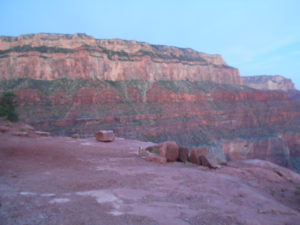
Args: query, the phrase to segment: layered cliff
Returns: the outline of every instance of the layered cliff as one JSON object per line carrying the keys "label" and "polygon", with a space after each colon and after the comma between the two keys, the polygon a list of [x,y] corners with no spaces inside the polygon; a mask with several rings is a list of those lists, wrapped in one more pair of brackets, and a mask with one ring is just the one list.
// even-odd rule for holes
{"label": "layered cliff", "polygon": [[35,34],[16,37],[0,37],[0,92],[11,90],[17,93],[19,105],[18,111],[21,120],[33,125],[39,129],[48,131],[58,135],[71,135],[90,136],[100,129],[113,129],[118,136],[157,142],[172,140],[183,146],[190,147],[207,146],[210,154],[222,159],[241,159],[254,158],[267,159],[273,162],[300,170],[300,145],[298,139],[300,132],[300,95],[298,91],[290,92],[259,90],[240,85],[241,81],[238,70],[227,65],[220,56],[200,53],[190,49],[183,49],[166,46],[158,46],[134,41],[112,40],[98,40],[86,35]]}
{"label": "layered cliff", "polygon": [[269,75],[261,75],[259,76],[247,76],[241,77],[242,81],[244,85],[253,88],[263,90],[282,90],[284,91],[295,90],[295,86],[291,79],[288,79],[282,76],[277,75],[273,76]]}
{"label": "layered cliff", "polygon": [[190,49],[186,49],[167,46],[153,45],[141,42],[112,39],[108,40],[100,40],[84,34],[64,35],[66,34],[33,34],[16,37],[0,37],[0,69],[1,79],[29,78],[41,80],[51,80],[59,78],[86,79],[100,79],[116,81],[123,80],[138,79],[151,81],[156,80],[173,80],[212,81],[218,83],[241,84],[240,78],[238,70],[227,65],[224,61],[221,56],[202,53]]}
{"label": "layered cliff", "polygon": [[158,81],[154,82],[138,80],[121,81],[79,80],[61,79],[50,81],[43,81],[28,79],[19,79],[0,82],[0,89],[16,91],[20,105],[18,109],[21,119],[39,129],[49,131],[54,134],[65,135],[79,134],[81,136],[91,136],[99,129],[113,129],[118,136],[143,140],[158,142],[169,140],[174,140],[181,145],[189,147],[208,146],[212,154],[220,158],[237,159],[257,158],[266,159],[284,166],[291,166],[299,169],[300,150],[297,138],[300,133],[300,98],[292,97],[286,92],[256,90],[240,86],[223,85],[207,82],[175,81]]}

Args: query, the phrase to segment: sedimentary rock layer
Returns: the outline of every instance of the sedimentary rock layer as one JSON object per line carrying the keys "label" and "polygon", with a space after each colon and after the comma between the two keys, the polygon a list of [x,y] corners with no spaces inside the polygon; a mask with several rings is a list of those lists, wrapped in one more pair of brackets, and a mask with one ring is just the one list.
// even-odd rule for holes
{"label": "sedimentary rock layer", "polygon": [[291,79],[288,79],[282,76],[277,75],[273,76],[269,75],[260,75],[256,76],[249,76],[241,77],[242,81],[244,85],[253,88],[263,90],[282,90],[284,91],[295,90],[295,88],[294,84]]}
{"label": "sedimentary rock layer", "polygon": [[[83,34],[68,35],[54,34],[35,34],[16,37],[0,37],[0,92],[11,90],[17,93],[19,106],[18,110],[21,120],[31,124],[38,128],[58,135],[91,136],[100,129],[114,131],[117,136],[158,142],[172,140],[185,147],[207,146],[209,156],[214,156],[216,161],[223,162],[227,159],[248,158],[256,158],[267,159],[282,165],[300,169],[300,151],[298,138],[300,131],[300,94],[296,91],[289,92],[258,90],[242,86],[238,70],[227,65],[221,56],[202,53],[189,49],[155,45],[141,42],[118,40],[98,40]],[[282,78],[275,77],[266,81],[261,78],[253,83],[268,83],[255,86],[259,89],[273,89],[288,90],[294,87],[286,81],[281,84]]]}
{"label": "sedimentary rock layer", "polygon": [[67,35],[61,34],[33,34],[16,37],[0,37],[0,79],[29,78],[41,80],[51,80],[59,78],[86,79],[100,79],[116,81],[123,80],[138,79],[150,81],[157,80],[173,80],[212,81],[216,83],[241,84],[240,78],[238,70],[227,65],[220,55],[212,55],[198,52],[191,49],[178,48],[169,46],[153,45],[142,42],[118,40],[119,39],[100,40],[84,34]]}
{"label": "sedimentary rock layer", "polygon": [[208,146],[211,154],[217,157],[222,161],[225,153],[229,159],[259,158],[266,159],[285,166],[291,165],[290,160],[291,156],[298,160],[300,153],[298,137],[300,132],[300,98],[287,92],[257,90],[240,86],[222,85],[206,82],[176,81],[158,81],[154,82],[137,80],[125,81],[76,80],[62,79],[50,81],[40,81],[28,79],[20,79],[0,82],[0,90],[13,90],[17,93],[19,105],[18,111],[22,120],[31,124],[38,128],[60,135],[67,135],[78,134],[82,136],[92,136],[98,129],[113,130],[119,136],[157,142],[173,140],[179,144],[187,147]]}

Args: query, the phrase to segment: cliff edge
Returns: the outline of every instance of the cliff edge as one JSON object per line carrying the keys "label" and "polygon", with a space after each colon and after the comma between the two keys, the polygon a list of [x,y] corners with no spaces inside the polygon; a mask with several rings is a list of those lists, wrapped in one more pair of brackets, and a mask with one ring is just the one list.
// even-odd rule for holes
{"label": "cliff edge", "polygon": [[291,90],[295,90],[295,88],[294,84],[291,79],[286,78],[282,76],[276,75],[259,75],[257,76],[249,76],[241,77],[242,81],[244,85],[253,88],[263,90],[281,90],[286,91]]}
{"label": "cliff edge", "polygon": [[116,81],[137,79],[150,81],[157,80],[180,80],[203,81],[211,81],[217,83],[235,84],[239,85],[241,82],[238,70],[227,65],[220,55],[211,55],[195,51],[191,49],[149,44],[144,42],[128,41],[116,39],[100,40],[84,34],[48,34],[40,33],[14,37],[0,36],[0,69],[1,79],[6,80],[20,78],[30,78],[40,80],[51,80],[59,78],[86,79],[96,79]]}

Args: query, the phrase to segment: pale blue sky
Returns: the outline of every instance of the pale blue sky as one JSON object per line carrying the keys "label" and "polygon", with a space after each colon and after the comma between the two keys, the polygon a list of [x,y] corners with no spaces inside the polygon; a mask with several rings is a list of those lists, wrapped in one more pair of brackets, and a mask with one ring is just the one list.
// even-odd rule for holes
{"label": "pale blue sky", "polygon": [[16,36],[22,34],[42,32],[59,33],[85,33],[98,38],[116,38],[143,41],[155,44],[161,44],[192,48],[201,52],[221,54],[230,66],[238,67],[242,75],[249,75],[262,74],[273,75],[280,74],[292,79],[300,90],[300,0],[185,0],[81,0],[0,0],[0,35]]}

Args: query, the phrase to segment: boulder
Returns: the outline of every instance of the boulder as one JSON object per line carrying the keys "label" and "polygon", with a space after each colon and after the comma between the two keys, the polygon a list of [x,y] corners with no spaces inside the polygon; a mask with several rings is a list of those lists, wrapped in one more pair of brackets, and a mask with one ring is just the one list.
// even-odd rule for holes
{"label": "boulder", "polygon": [[115,137],[115,136],[112,130],[102,130],[98,131],[95,135],[97,141],[106,142],[110,142],[114,141]]}
{"label": "boulder", "polygon": [[161,144],[159,154],[162,157],[164,157],[168,160],[166,161],[172,162],[177,161],[179,154],[179,148],[176,142],[170,141],[169,141]]}
{"label": "boulder", "polygon": [[190,159],[189,157],[190,162],[191,162],[198,165],[204,166],[210,168],[217,168],[216,166],[211,163],[208,159],[208,152],[209,152],[207,147],[199,147],[194,149],[193,149],[190,155]]}
{"label": "boulder", "polygon": [[195,164],[199,164],[199,156],[202,155],[207,156],[208,154],[208,148],[206,147],[197,147],[199,148],[194,148],[191,152],[189,159],[189,161]]}
{"label": "boulder", "polygon": [[184,147],[179,146],[179,150],[178,148],[179,152],[178,161],[186,163],[188,160],[189,162],[189,149]]}

